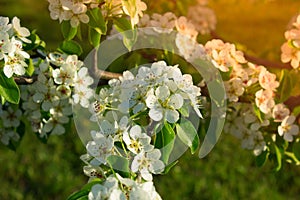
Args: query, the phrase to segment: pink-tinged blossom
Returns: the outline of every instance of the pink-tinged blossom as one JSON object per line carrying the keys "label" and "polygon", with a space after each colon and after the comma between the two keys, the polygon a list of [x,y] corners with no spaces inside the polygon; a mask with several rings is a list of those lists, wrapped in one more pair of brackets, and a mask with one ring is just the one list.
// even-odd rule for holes
{"label": "pink-tinged blossom", "polygon": [[255,95],[255,102],[257,106],[261,111],[262,112],[266,114],[270,113],[272,108],[274,107],[275,103],[274,98],[273,100],[273,95],[274,95],[273,91],[269,90],[265,90],[261,89],[262,90],[257,91]]}
{"label": "pink-tinged blossom", "polygon": [[291,62],[291,66],[294,68],[298,68],[299,67],[300,59],[300,51],[298,49],[294,48],[292,48],[286,41],[281,47],[281,52],[282,50],[281,57],[281,61],[285,63]]}
{"label": "pink-tinged blossom", "polygon": [[272,117],[273,117],[275,122],[282,122],[284,118],[288,116],[290,114],[290,110],[283,104],[278,104],[274,106],[272,113]]}
{"label": "pink-tinged blossom", "polygon": [[276,80],[276,75],[269,72],[265,69],[261,71],[259,75],[259,82],[262,87],[263,88],[267,90],[270,90],[275,91],[278,86],[279,86],[279,82],[277,81]]}

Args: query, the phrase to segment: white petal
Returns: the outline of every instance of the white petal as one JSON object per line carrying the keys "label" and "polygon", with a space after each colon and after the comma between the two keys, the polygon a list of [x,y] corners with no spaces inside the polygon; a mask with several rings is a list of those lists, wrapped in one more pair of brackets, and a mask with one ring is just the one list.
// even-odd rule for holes
{"label": "white petal", "polygon": [[293,140],[293,136],[291,134],[287,133],[285,134],[284,135],[284,139],[289,142],[292,142]]}
{"label": "white petal", "polygon": [[178,121],[179,117],[179,113],[175,110],[173,110],[167,109],[165,112],[165,116],[167,121],[171,123],[176,123],[174,122]]}
{"label": "white petal", "polygon": [[161,156],[161,153],[159,149],[155,149],[152,151],[147,153],[147,158],[154,160],[158,160]]}
{"label": "white petal", "polygon": [[165,101],[170,95],[170,92],[167,86],[162,86],[158,87],[155,91],[155,95],[156,95],[158,99]]}
{"label": "white petal", "polygon": [[146,100],[146,104],[148,108],[152,109],[153,108],[158,104],[157,97],[154,95],[149,95]]}
{"label": "white petal", "polygon": [[163,172],[165,166],[163,162],[159,160],[156,160],[152,162],[149,168],[149,169],[152,173],[157,174]]}
{"label": "white petal", "polygon": [[150,174],[149,171],[145,168],[144,167],[141,171],[141,174],[142,178],[146,180],[147,181],[152,181],[153,179],[151,172]]}
{"label": "white petal", "polygon": [[155,121],[159,121],[163,118],[163,114],[161,109],[150,109],[149,114],[150,118],[154,120]]}
{"label": "white petal", "polygon": [[137,140],[141,135],[142,130],[140,126],[138,125],[133,126],[130,130],[130,136],[135,140]]}
{"label": "white petal", "polygon": [[179,94],[175,94],[170,97],[169,105],[173,106],[174,109],[178,109],[182,107],[183,105],[184,100],[183,99],[181,95]]}
{"label": "white petal", "polygon": [[9,78],[12,77],[13,73],[13,70],[11,66],[7,65],[5,65],[3,70],[5,75]]}

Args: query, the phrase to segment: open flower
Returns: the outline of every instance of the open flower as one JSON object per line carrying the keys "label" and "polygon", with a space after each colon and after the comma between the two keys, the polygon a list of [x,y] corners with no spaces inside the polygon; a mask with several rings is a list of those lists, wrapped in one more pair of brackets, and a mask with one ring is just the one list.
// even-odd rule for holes
{"label": "open flower", "polygon": [[261,89],[262,90],[257,91],[255,95],[256,96],[255,101],[257,106],[262,112],[266,114],[270,113],[272,108],[275,106],[275,102],[273,98],[273,91],[269,90],[265,90]]}
{"label": "open flower", "polygon": [[74,84],[74,80],[76,71],[76,67],[75,69],[72,65],[65,63],[61,66],[61,67],[54,70],[53,70],[52,74],[54,79],[54,82],[58,84],[63,84],[72,85]]}
{"label": "open flower", "polygon": [[293,136],[298,135],[299,131],[299,127],[296,125],[292,123],[294,123],[296,118],[295,117],[295,116],[290,115],[292,116],[289,116],[285,117],[281,124],[278,128],[278,132],[280,136],[284,136],[283,137],[286,141],[291,142],[293,141]]}
{"label": "open flower", "polygon": [[0,141],[5,145],[9,145],[9,143],[12,139],[13,141],[17,141],[21,138],[20,137],[15,131],[11,130],[0,129]]}
{"label": "open flower", "polygon": [[11,29],[11,26],[13,25],[9,24],[9,19],[8,17],[4,17],[0,16],[0,32],[6,32]]}
{"label": "open flower", "polygon": [[151,138],[147,135],[144,133],[142,133],[142,130],[140,126],[138,125],[136,125],[131,128],[129,134],[127,131],[123,133],[123,139],[126,144],[128,149],[135,154],[137,154],[141,152],[142,151],[147,152],[153,149],[154,147],[150,144],[151,140]]}
{"label": "open flower", "polygon": [[130,16],[132,26],[133,26],[139,23],[139,18],[143,16],[143,10],[144,12],[147,8],[147,5],[143,2],[140,0],[122,0],[122,7],[126,15]]}
{"label": "open flower", "polygon": [[44,121],[45,123],[45,124],[42,129],[42,135],[46,133],[54,134],[59,135],[60,135],[65,133],[65,127],[64,129],[63,124],[65,124],[69,122],[69,118],[61,114],[56,114],[49,118],[49,119]]}
{"label": "open flower", "polygon": [[91,133],[93,140],[88,142],[88,143],[86,146],[88,153],[96,159],[96,161],[100,162],[100,164],[106,164],[106,158],[113,153],[114,144],[113,142],[113,138],[110,136],[104,136],[102,133],[94,131],[91,131]]}
{"label": "open flower", "polygon": [[240,96],[244,93],[244,89],[242,80],[241,79],[236,77],[237,78],[233,78],[228,81],[225,82],[225,87],[227,96],[229,100],[229,101],[233,102],[237,102]]}
{"label": "open flower", "polygon": [[292,48],[286,41],[281,47],[281,61],[285,63],[291,62],[291,66],[296,69],[297,68],[299,67],[300,61],[300,51],[298,49],[294,48]]}
{"label": "open flower", "polygon": [[22,114],[21,110],[17,109],[18,110],[13,110],[12,107],[8,107],[8,109],[7,110],[3,110],[1,114],[1,118],[3,121],[3,126],[7,128],[10,127],[18,127],[20,124],[20,119]]}
{"label": "open flower", "polygon": [[73,97],[72,95],[75,104],[80,104],[82,107],[87,108],[88,108],[90,104],[90,100],[94,95],[94,90],[90,89],[92,88],[81,87],[77,87],[76,89],[75,87],[75,91]]}
{"label": "open flower", "polygon": [[175,123],[179,118],[179,114],[177,110],[178,109],[180,109],[183,105],[183,101],[184,103],[182,96],[179,94],[171,94],[169,88],[166,86],[160,86],[155,90],[155,94],[151,94],[147,96],[146,103],[147,107],[150,108],[149,114],[150,118],[154,120],[155,121],[159,121],[163,119],[164,118],[170,123]]}
{"label": "open flower", "polygon": [[138,172],[138,170],[141,174],[142,178],[148,181],[152,181],[152,173],[154,174],[158,174],[162,172],[164,169],[164,163],[160,160],[158,159],[161,157],[161,153],[158,149],[154,149],[148,152],[140,152],[139,154],[135,156],[133,162],[132,160],[131,170],[134,172]]}
{"label": "open flower", "polygon": [[278,104],[274,106],[272,113],[272,117],[273,117],[275,122],[282,122],[284,118],[288,116],[290,114],[290,110],[283,104]]}
{"label": "open flower", "polygon": [[266,70],[268,69],[263,68],[262,69],[259,75],[259,82],[262,87],[263,88],[267,90],[270,90],[275,91],[278,86],[279,86],[279,82],[277,81],[276,80],[276,75],[271,73]]}
{"label": "open flower", "polygon": [[15,16],[12,20],[12,25],[16,35],[24,42],[29,43],[30,43],[32,42],[28,39],[26,37],[30,36],[30,33],[28,29],[24,27],[21,27],[20,24],[20,19],[16,17]]}

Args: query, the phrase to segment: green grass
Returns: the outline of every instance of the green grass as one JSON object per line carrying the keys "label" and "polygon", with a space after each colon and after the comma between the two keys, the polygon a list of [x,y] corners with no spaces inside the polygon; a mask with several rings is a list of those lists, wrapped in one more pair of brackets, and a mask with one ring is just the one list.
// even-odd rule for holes
{"label": "green grass", "polygon": [[[192,155],[188,152],[181,158],[179,164],[171,170],[168,175],[155,177],[156,188],[165,200],[204,199],[298,199],[300,184],[300,167],[285,165],[281,171],[276,173],[272,172],[272,162],[261,168],[256,167],[252,153],[241,149],[240,144],[231,135],[222,135],[220,140],[208,156],[200,160],[196,155]],[[18,150],[13,152],[0,145],[0,199],[6,200],[13,199],[20,200],[25,199],[29,200],[42,199],[63,199],[86,183],[87,179],[83,174],[82,169],[83,164],[78,157],[84,153],[84,147],[74,130],[64,136],[52,136],[47,145],[40,143],[35,135],[25,135]],[[276,0],[270,3],[263,3],[257,0],[254,4],[246,0],[216,0],[209,3],[215,11],[218,18],[217,32],[225,39],[243,44],[250,51],[259,56],[271,59],[278,60],[280,46],[284,40],[283,33],[289,20],[300,9],[300,2],[295,0]],[[57,21],[52,21],[47,10],[47,2],[39,0],[0,0],[0,15],[12,17],[16,15],[21,19],[21,24],[32,29],[37,29],[37,32],[46,43],[49,50],[54,50],[61,41],[60,29]]]}

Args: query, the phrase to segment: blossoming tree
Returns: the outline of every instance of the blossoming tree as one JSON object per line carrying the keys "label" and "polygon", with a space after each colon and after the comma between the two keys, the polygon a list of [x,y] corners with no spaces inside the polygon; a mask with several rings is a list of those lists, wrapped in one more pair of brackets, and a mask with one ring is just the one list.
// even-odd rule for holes
{"label": "blossoming tree", "polygon": [[[86,165],[82,170],[91,179],[81,190],[70,195],[69,199],[161,199],[152,182],[154,174],[166,174],[176,164],[178,159],[187,148],[194,154],[200,147],[199,156],[204,158],[215,145],[222,131],[234,135],[240,140],[242,148],[251,150],[256,157],[258,165],[263,165],[267,159],[275,162],[276,171],[280,169],[283,161],[300,164],[299,121],[300,107],[286,104],[292,95],[295,81],[298,77],[300,60],[299,41],[300,15],[293,23],[291,29],[285,32],[286,41],[282,46],[281,59],[283,63],[290,63],[290,69],[282,69],[279,78],[267,68],[237,49],[235,45],[219,39],[213,39],[203,42],[203,34],[215,36],[216,17],[205,1],[201,0],[189,8],[187,16],[176,16],[173,12],[161,13],[147,12],[147,4],[140,0],[48,0],[51,19],[59,21],[64,38],[56,52],[48,52],[44,43],[35,32],[21,26],[19,18],[0,17],[0,92],[2,104],[0,110],[0,135],[2,143],[12,149],[16,149],[25,132],[35,133],[42,141],[46,141],[51,135],[60,135],[65,133],[69,124],[74,120],[80,137],[85,145],[87,153],[80,157]],[[83,62],[78,58],[83,52],[76,38],[82,40],[86,37],[93,48]],[[109,72],[115,68],[124,69],[122,73]]]}

